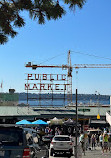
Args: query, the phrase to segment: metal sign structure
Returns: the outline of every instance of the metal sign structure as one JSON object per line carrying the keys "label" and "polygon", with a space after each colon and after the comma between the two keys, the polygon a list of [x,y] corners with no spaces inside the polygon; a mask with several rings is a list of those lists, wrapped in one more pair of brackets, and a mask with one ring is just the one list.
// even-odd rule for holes
{"label": "metal sign structure", "polygon": [[[25,90],[32,90],[41,91],[39,90],[44,91],[66,91],[67,87],[68,84],[66,83],[67,79],[67,75],[65,74],[27,74],[27,79],[25,80],[28,80],[28,83],[25,83]],[[64,82],[65,83],[60,83],[60,82]],[[29,82],[30,80],[30,84]]]}
{"label": "metal sign structure", "polygon": [[[51,105],[53,105],[53,101],[56,99],[63,99],[65,105],[66,97],[66,95],[65,95],[69,85],[68,83],[67,74],[41,74],[29,73],[31,74],[26,74],[26,78],[25,89],[27,92],[27,103],[29,99],[39,100],[39,105],[42,106],[41,102],[44,98],[44,100],[50,99],[52,100]],[[28,94],[29,92],[33,93],[37,93],[38,95],[38,97],[30,98]],[[60,94],[58,93],[62,93],[62,98],[58,98],[56,97],[57,98],[53,97],[56,96],[53,94]],[[43,94],[46,94],[46,96],[43,96]]]}

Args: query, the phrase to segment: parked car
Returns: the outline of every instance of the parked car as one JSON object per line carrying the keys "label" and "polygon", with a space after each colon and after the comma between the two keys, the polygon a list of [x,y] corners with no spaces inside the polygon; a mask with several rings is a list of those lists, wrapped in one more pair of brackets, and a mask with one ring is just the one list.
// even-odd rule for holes
{"label": "parked car", "polygon": [[56,153],[62,153],[60,152],[64,153],[68,153],[70,157],[71,155],[72,157],[73,151],[73,147],[71,139],[68,135],[57,135],[55,136],[54,136],[51,142],[50,147],[50,156],[54,156],[52,155]]}
{"label": "parked car", "polygon": [[[8,126],[6,125],[0,125],[0,158],[31,158],[41,158],[42,156],[46,156],[45,152],[44,155],[42,155],[41,156],[43,147],[40,147],[38,143],[36,142],[35,144],[33,141],[33,136],[24,130],[24,128],[13,125]],[[46,150],[47,149],[44,149],[44,153]],[[28,133],[28,137],[27,135]]]}
{"label": "parked car", "polygon": [[24,130],[26,134],[26,136],[28,140],[30,150],[31,156],[31,158],[44,158],[49,157],[49,152],[48,147],[44,144],[45,143],[40,140],[40,136],[37,131],[31,128],[24,128]]}
{"label": "parked car", "polygon": [[22,128],[19,127],[3,125],[4,126],[0,126],[0,158],[26,158],[24,157],[30,158],[30,150],[28,145],[27,142],[25,134]]}
{"label": "parked car", "polygon": [[53,135],[46,135],[42,137],[42,141],[49,147],[50,147],[50,142],[51,144],[52,138],[55,136]]}

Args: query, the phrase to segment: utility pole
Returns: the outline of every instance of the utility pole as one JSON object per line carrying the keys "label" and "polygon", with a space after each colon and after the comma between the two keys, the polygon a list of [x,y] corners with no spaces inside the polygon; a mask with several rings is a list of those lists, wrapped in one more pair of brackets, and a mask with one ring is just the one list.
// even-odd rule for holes
{"label": "utility pole", "polygon": [[[110,97],[110,118],[111,116],[111,95]],[[110,126],[110,134],[111,132],[111,124]]]}
{"label": "utility pole", "polygon": [[[28,104],[28,87],[27,89],[27,106]],[[27,86],[28,84],[28,78],[27,80]]]}
{"label": "utility pole", "polygon": [[77,104],[77,88],[76,90],[76,131],[75,135],[76,133],[75,146],[75,158],[77,158],[77,139],[78,127],[77,128],[78,122],[78,113],[77,109],[78,111]]}

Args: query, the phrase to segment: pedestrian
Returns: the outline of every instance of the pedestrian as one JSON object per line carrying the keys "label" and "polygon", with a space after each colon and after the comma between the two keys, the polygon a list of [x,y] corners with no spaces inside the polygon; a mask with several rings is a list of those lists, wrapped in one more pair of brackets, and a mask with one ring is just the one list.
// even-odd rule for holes
{"label": "pedestrian", "polygon": [[45,131],[46,136],[49,132],[49,127],[46,127],[45,130]]}
{"label": "pedestrian", "polygon": [[85,150],[84,138],[84,134],[82,133],[81,132],[79,139],[79,140],[83,153]]}
{"label": "pedestrian", "polygon": [[59,130],[57,126],[55,129],[55,135],[59,135],[58,129]]}
{"label": "pedestrian", "polygon": [[108,147],[108,135],[106,131],[105,132],[103,136],[103,154],[105,149],[107,153]]}
{"label": "pedestrian", "polygon": [[92,134],[88,133],[88,145],[90,151],[91,149],[91,135]]}
{"label": "pedestrian", "polygon": [[101,132],[101,135],[99,137],[99,141],[101,149],[103,149],[103,134]]}
{"label": "pedestrian", "polygon": [[111,134],[110,133],[108,140],[108,144],[109,150],[110,152],[111,144]]}
{"label": "pedestrian", "polygon": [[97,146],[99,146],[99,134],[96,134],[96,138]]}
{"label": "pedestrian", "polygon": [[91,139],[91,135],[92,134],[88,133],[88,144],[90,147]]}
{"label": "pedestrian", "polygon": [[92,151],[94,147],[95,150],[96,139],[94,134],[93,133],[91,138],[92,146]]}
{"label": "pedestrian", "polygon": [[49,134],[52,134],[52,130],[53,129],[49,128]]}

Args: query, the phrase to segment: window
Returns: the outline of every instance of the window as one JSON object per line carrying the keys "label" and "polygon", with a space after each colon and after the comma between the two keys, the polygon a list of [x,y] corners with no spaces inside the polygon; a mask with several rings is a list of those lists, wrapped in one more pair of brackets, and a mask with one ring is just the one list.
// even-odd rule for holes
{"label": "window", "polygon": [[9,128],[0,128],[0,145],[18,145],[18,144],[23,142],[23,139],[22,130],[20,129],[15,128],[15,129],[11,127]]}
{"label": "window", "polygon": [[70,141],[70,138],[68,137],[55,137],[54,140],[57,141]]}

